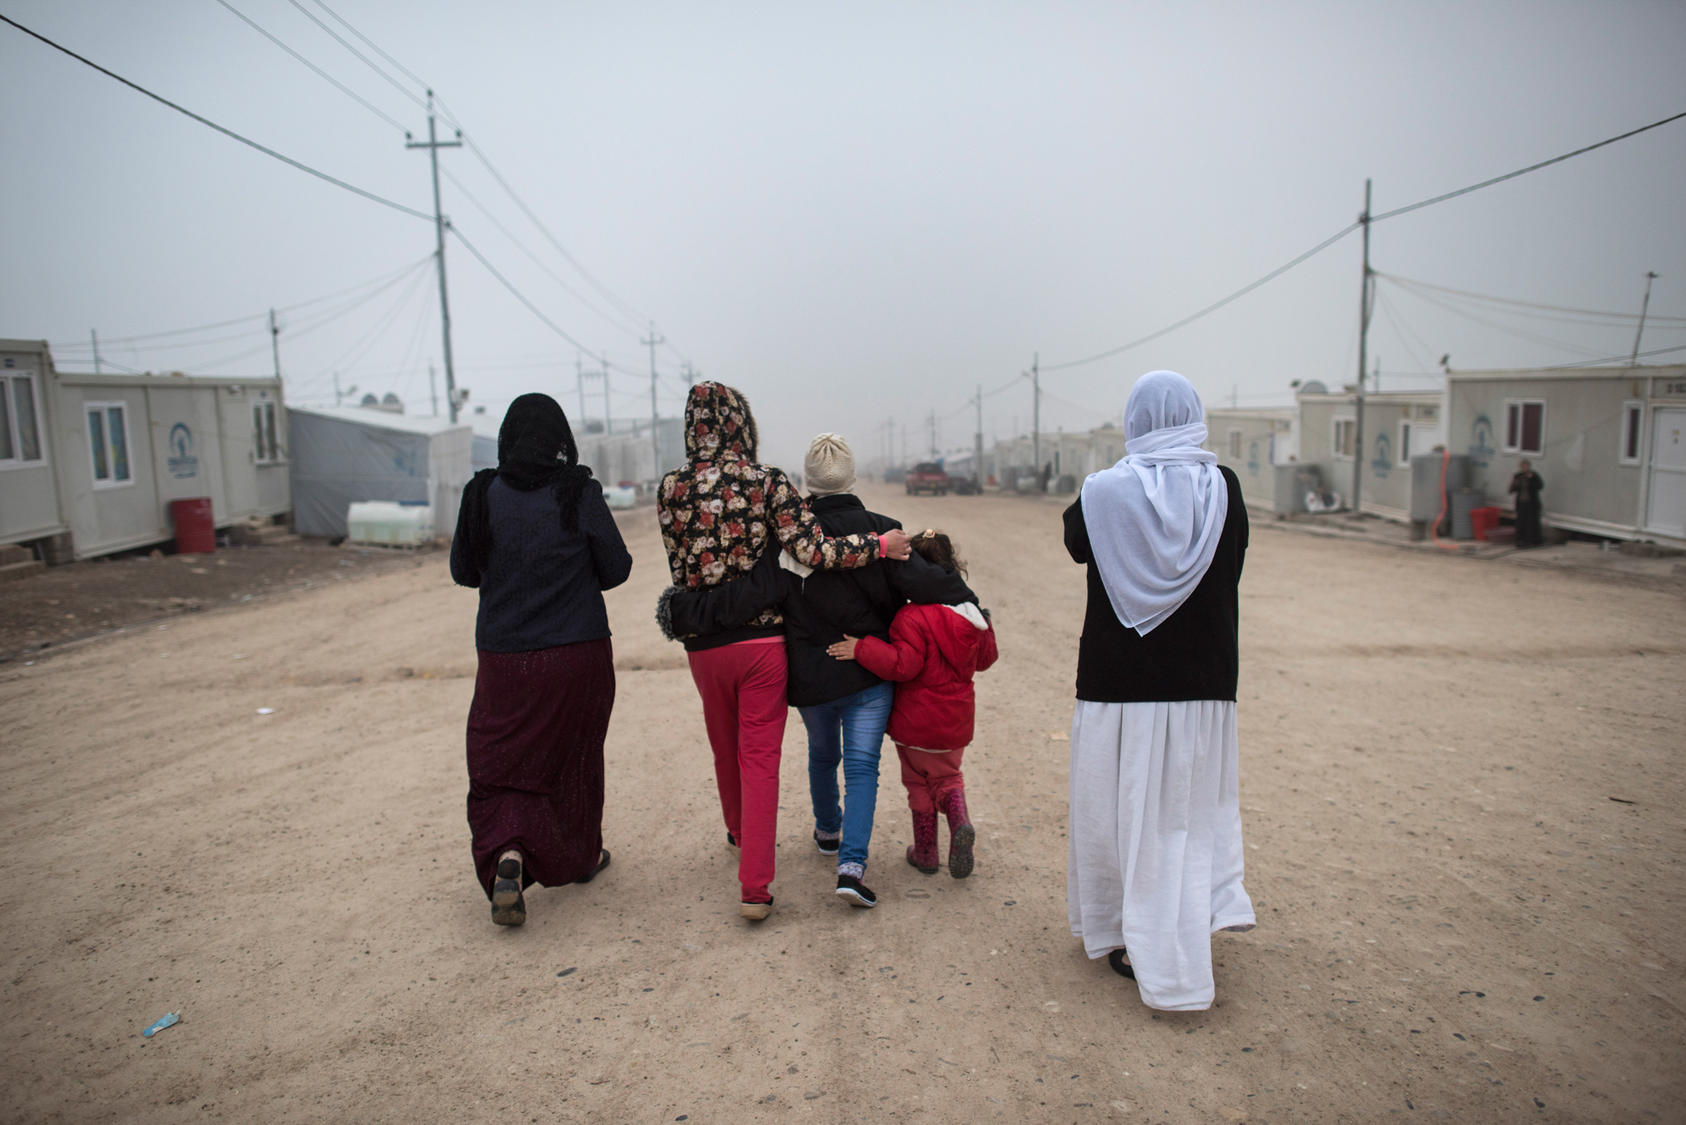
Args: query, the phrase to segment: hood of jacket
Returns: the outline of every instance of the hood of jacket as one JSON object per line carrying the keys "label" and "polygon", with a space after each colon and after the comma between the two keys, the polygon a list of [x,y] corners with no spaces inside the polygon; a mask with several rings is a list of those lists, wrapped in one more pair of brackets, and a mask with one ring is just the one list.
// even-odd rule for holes
{"label": "hood of jacket", "polygon": [[695,385],[688,395],[685,413],[685,437],[687,457],[692,463],[736,459],[756,461],[758,436],[754,420],[746,397],[736,389],[720,383],[709,381]]}
{"label": "hood of jacket", "polygon": [[969,673],[975,665],[978,650],[990,625],[978,606],[972,603],[925,607],[925,616],[943,658],[956,669]]}

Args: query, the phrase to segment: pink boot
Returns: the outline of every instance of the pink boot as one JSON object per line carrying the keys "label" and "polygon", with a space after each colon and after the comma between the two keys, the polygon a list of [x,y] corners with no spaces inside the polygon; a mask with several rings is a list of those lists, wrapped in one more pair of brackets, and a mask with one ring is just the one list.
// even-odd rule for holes
{"label": "pink boot", "polygon": [[938,813],[934,810],[922,811],[914,810],[912,814],[914,843],[907,848],[907,862],[926,875],[937,873],[939,866],[938,841]]}
{"label": "pink boot", "polygon": [[974,864],[973,849],[975,838],[975,830],[969,819],[963,788],[955,787],[944,792],[939,799],[939,806],[947,818],[950,831],[949,871],[953,878],[966,878],[972,873]]}

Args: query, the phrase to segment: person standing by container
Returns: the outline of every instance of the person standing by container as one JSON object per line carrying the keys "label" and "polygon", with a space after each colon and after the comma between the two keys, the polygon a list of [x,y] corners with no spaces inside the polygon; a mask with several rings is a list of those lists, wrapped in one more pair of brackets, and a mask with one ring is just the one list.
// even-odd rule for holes
{"label": "person standing by container", "polygon": [[1509,484],[1508,491],[1515,496],[1515,545],[1519,548],[1539,546],[1543,544],[1543,534],[1541,526],[1542,504],[1540,497],[1544,484],[1539,474],[1533,471],[1530,460],[1522,459]]}
{"label": "person standing by container", "polygon": [[[749,576],[766,552],[784,550],[801,564],[818,569],[853,569],[883,558],[907,558],[908,538],[899,528],[829,537],[782,470],[757,463],[758,435],[747,401],[738,390],[712,381],[692,387],[684,415],[687,464],[663,476],[657,498],[658,517],[675,587],[694,590],[737,582]],[[742,625],[684,638],[689,664],[701,701],[729,843],[739,846],[740,917],[762,921],[772,912],[780,751],[787,714],[787,669],[782,616],[769,607]]]}
{"label": "person standing by container", "polygon": [[480,591],[475,637],[479,665],[467,724],[468,812],[475,866],[496,924],[516,927],[526,919],[525,888],[590,882],[611,860],[601,838],[604,785],[603,746],[615,695],[613,656],[603,591],[624,583],[633,564],[590,468],[580,465],[574,437],[561,406],[546,394],[525,394],[511,403],[498,435],[498,467],[476,473],[464,491],[450,557],[452,579]]}
{"label": "person standing by container", "polygon": [[1137,380],[1125,407],[1126,456],[1113,467],[1090,475],[1064,517],[1067,552],[1087,569],[1087,606],[1080,646],[1071,742],[1068,921],[1090,958],[1107,957],[1115,971],[1136,981],[1143,1003],[1161,1010],[1205,1010],[1214,998],[1210,934],[1253,928],[1255,915],[1244,885],[1236,727],[1238,585],[1248,538],[1248,523],[1237,477],[1201,447],[1206,435],[1202,405],[1191,383],[1172,371],[1154,371]]}

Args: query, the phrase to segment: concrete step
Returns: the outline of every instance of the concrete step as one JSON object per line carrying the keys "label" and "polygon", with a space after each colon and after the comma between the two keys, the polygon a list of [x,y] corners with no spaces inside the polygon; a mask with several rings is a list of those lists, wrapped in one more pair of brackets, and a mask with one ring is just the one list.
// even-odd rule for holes
{"label": "concrete step", "polygon": [[15,544],[0,545],[0,565],[8,565],[23,562],[34,561],[36,557],[33,551],[28,548]]}
{"label": "concrete step", "polygon": [[45,568],[45,564],[38,560],[30,560],[0,564],[0,582],[4,582],[24,579]]}

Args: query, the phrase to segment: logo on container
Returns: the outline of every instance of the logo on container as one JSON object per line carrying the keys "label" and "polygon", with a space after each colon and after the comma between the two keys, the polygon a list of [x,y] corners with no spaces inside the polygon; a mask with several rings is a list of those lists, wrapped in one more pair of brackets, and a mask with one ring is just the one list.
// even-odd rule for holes
{"label": "logo on container", "polygon": [[168,439],[167,469],[173,477],[180,479],[195,477],[198,471],[198,459],[194,452],[194,441],[191,429],[184,422],[177,422],[171,428]]}

